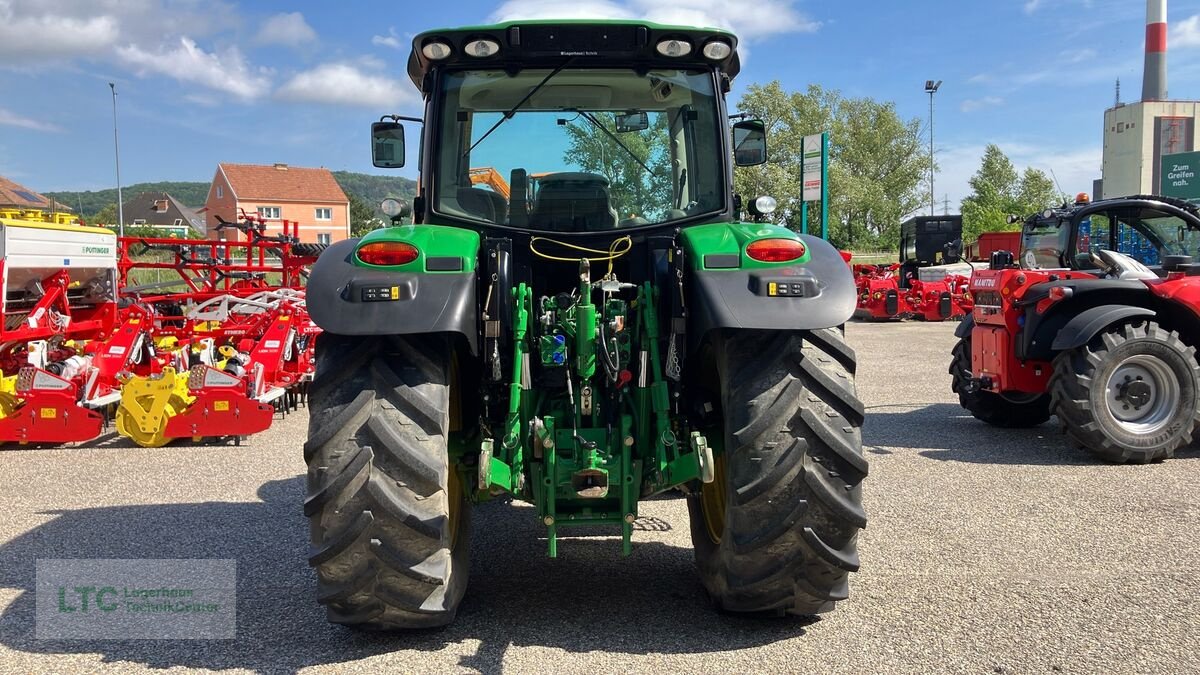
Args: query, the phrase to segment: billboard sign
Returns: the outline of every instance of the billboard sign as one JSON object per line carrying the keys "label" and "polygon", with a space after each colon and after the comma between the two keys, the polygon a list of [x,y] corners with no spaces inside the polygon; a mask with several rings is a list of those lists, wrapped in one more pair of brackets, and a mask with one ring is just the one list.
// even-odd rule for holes
{"label": "billboard sign", "polygon": [[822,165],[823,149],[823,134],[818,134],[803,137],[803,201],[821,201],[823,177]]}
{"label": "billboard sign", "polygon": [[1200,151],[1163,155],[1160,174],[1161,178],[1160,194],[1173,197],[1189,200],[1200,200]]}

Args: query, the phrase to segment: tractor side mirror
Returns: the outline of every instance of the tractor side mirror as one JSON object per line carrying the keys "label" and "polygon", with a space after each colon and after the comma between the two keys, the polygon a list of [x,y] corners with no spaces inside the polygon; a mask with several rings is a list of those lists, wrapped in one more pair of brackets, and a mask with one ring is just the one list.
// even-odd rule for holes
{"label": "tractor side mirror", "polygon": [[649,122],[647,113],[643,112],[629,112],[624,114],[617,114],[615,118],[615,128],[618,133],[624,133],[644,130],[649,127]]}
{"label": "tractor side mirror", "polygon": [[404,166],[405,160],[405,153],[404,130],[403,125],[397,122],[374,122],[371,127],[372,137],[372,158],[374,167],[387,168],[399,168]]}
{"label": "tractor side mirror", "polygon": [[736,166],[753,166],[765,163],[767,158],[766,152],[765,125],[761,120],[743,120],[733,125],[733,138],[734,158]]}

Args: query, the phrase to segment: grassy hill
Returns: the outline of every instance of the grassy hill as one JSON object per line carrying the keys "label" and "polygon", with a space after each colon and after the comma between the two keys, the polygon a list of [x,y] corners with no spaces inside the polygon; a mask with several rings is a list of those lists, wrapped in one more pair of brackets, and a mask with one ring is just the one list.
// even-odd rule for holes
{"label": "grassy hill", "polygon": [[[340,171],[334,171],[333,175],[347,195],[359,198],[377,211],[379,203],[388,196],[411,198],[415,195],[416,182],[407,178]],[[142,192],[167,192],[188,207],[199,208],[203,206],[210,186],[210,182],[150,182],[123,186],[122,193],[127,200]],[[45,192],[44,194],[82,213],[85,219],[90,219],[106,206],[117,204],[117,190],[113,188],[99,191],[75,191]]]}

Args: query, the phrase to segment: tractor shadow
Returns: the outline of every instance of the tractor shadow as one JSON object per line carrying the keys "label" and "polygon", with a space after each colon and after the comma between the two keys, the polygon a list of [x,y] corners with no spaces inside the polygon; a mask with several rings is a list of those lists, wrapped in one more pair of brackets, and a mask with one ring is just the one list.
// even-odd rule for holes
{"label": "tractor shadow", "polygon": [[[864,453],[880,455],[914,452],[921,457],[941,461],[1001,465],[1094,465],[1103,463],[1085,451],[1070,447],[1060,430],[1056,418],[1035,427],[1023,429],[997,428],[977,420],[957,404],[937,403],[921,407],[906,405],[886,405],[868,406],[863,433]],[[1200,459],[1200,443],[1194,443],[1177,451],[1174,460]]]}
{"label": "tractor shadow", "polygon": [[[129,663],[150,668],[244,669],[255,672],[291,673],[308,666],[349,662],[391,652],[413,652],[403,657],[413,666],[445,649],[478,642],[473,654],[460,657],[459,668],[499,673],[509,646],[546,646],[574,653],[601,651],[631,654],[692,653],[751,648],[804,635],[814,619],[761,620],[723,615],[713,610],[696,576],[691,548],[636,540],[631,557],[621,558],[619,538],[572,538],[559,544],[560,558],[546,558],[544,533],[531,506],[490,502],[473,511],[471,583],[455,624],[440,630],[394,634],[361,632],[329,624],[315,600],[315,576],[306,563],[308,532],[301,510],[304,494],[303,477],[264,483],[259,490],[260,502],[222,502],[120,506],[47,512],[48,521],[0,546],[0,587],[21,592],[0,616],[0,644],[15,651],[49,655],[100,654],[104,663]],[[56,641],[35,639],[35,561],[40,558],[236,558],[238,572],[237,639],[231,640]],[[639,529],[662,531],[687,529],[687,523],[648,519]]]}

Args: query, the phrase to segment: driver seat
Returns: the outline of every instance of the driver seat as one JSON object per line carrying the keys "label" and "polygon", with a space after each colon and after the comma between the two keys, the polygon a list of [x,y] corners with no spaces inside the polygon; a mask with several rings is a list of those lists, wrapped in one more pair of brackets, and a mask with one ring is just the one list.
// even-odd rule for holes
{"label": "driver seat", "polygon": [[564,172],[549,175],[540,179],[535,203],[529,215],[530,225],[558,231],[594,231],[616,228],[617,214],[610,206],[609,181],[601,175],[581,172]]}

